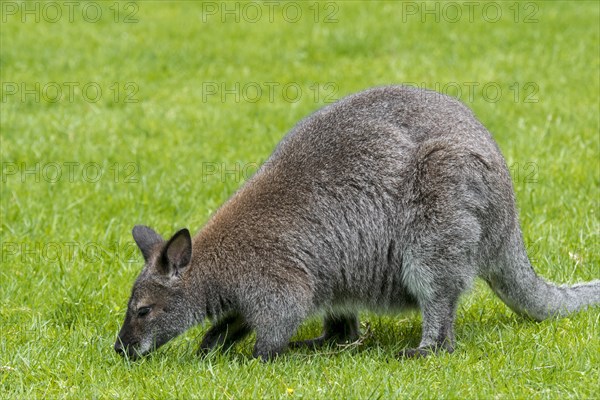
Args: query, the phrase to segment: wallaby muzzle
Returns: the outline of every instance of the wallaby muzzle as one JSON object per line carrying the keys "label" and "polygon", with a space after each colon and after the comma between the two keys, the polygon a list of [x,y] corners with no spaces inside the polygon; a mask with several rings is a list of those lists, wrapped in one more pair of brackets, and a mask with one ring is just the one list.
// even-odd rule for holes
{"label": "wallaby muzzle", "polygon": [[125,344],[119,336],[116,341],[114,346],[114,350],[121,356],[130,358],[134,359],[142,355],[136,350],[136,346],[138,342],[129,343]]}

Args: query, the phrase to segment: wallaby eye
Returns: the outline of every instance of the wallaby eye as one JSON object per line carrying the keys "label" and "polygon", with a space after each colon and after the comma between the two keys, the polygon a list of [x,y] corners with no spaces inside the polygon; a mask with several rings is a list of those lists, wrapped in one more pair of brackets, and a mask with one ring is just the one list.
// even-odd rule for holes
{"label": "wallaby eye", "polygon": [[147,306],[149,307],[142,307],[138,309],[137,316],[141,318],[142,317],[144,317],[150,312],[151,308],[151,307]]}

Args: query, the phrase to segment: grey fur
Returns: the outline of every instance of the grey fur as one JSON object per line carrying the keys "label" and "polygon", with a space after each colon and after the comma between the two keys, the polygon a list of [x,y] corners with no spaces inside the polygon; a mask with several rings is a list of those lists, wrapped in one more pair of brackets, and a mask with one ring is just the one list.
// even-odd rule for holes
{"label": "grey fur", "polygon": [[[441,349],[454,350],[453,322],[459,296],[469,288],[476,277],[482,277],[515,312],[540,320],[553,316],[561,316],[600,302],[600,280],[568,287],[551,285],[537,276],[531,266],[522,239],[510,176],[504,160],[493,138],[466,106],[454,99],[435,92],[406,87],[396,86],[371,89],[348,97],[318,111],[302,121],[281,141],[268,161],[213,216],[189,244],[180,230],[178,240],[166,242],[148,227],[135,227],[133,234],[147,262],[133,289],[125,321],[114,349],[133,356],[147,353],[207,317],[216,322],[200,344],[203,352],[218,346],[228,347],[254,329],[257,335],[254,356],[267,360],[284,351],[292,335],[307,316],[319,311],[325,312],[325,332],[321,338],[294,344],[317,346],[329,340],[354,340],[358,335],[357,310],[361,307],[376,310],[400,310],[417,306],[424,316],[420,347],[402,352],[406,356],[422,356]],[[137,316],[139,308],[152,305],[147,315]]]}

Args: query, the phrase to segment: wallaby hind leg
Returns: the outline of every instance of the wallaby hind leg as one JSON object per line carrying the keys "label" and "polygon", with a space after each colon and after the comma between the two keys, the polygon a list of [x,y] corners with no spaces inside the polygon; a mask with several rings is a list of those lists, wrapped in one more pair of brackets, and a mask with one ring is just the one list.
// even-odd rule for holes
{"label": "wallaby hind leg", "polygon": [[428,301],[423,302],[421,309],[423,320],[421,341],[418,348],[410,349],[406,349],[400,352],[399,357],[421,357],[436,353],[441,350],[445,350],[451,354],[454,350],[454,335],[453,326],[458,298],[458,294],[455,295],[434,297]]}
{"label": "wallaby hind leg", "polygon": [[284,352],[287,348],[291,338],[307,315],[309,297],[296,290],[296,296],[288,296],[284,298],[280,295],[264,298],[262,304],[258,304],[248,316],[250,324],[256,331],[256,341],[253,352],[253,357],[261,359],[263,361],[269,361],[273,359]]}
{"label": "wallaby hind leg", "polygon": [[295,348],[302,347],[319,347],[330,342],[337,343],[349,343],[358,339],[360,334],[358,316],[354,313],[348,314],[329,314],[324,317],[324,327],[323,334],[319,337],[313,339],[291,342],[290,346]]}
{"label": "wallaby hind leg", "polygon": [[[454,323],[458,301],[461,294],[470,286],[476,275],[476,269],[471,267],[467,259],[460,254],[454,254],[450,252],[446,252],[441,255],[435,255],[433,260],[414,261],[412,265],[405,269],[405,279],[410,290],[416,298],[422,315],[422,336],[418,348],[412,349],[404,349],[398,356],[405,357],[423,357],[444,350],[450,353],[454,352]],[[439,262],[442,258],[449,261]]]}
{"label": "wallaby hind leg", "polygon": [[258,324],[256,330],[256,342],[253,351],[253,357],[258,358],[264,362],[272,360],[286,351],[290,339],[296,331],[302,320],[301,318],[292,318],[288,317],[289,318],[272,321],[270,325],[266,324]]}
{"label": "wallaby hind leg", "polygon": [[250,329],[239,314],[231,314],[216,322],[207,332],[204,337],[198,350],[198,354],[205,354],[217,347],[222,347],[225,351],[250,333]]}

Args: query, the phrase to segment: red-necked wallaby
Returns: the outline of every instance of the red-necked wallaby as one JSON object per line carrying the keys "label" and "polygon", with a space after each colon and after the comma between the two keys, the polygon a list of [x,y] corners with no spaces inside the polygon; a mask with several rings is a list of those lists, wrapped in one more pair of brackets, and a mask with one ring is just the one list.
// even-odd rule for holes
{"label": "red-necked wallaby", "polygon": [[459,297],[477,277],[483,278],[512,310],[538,320],[567,314],[600,302],[600,280],[569,286],[556,286],[538,277],[530,265],[520,229],[510,175],[504,159],[492,137],[466,106],[454,99],[435,92],[400,86],[373,88],[347,97],[318,111],[300,122],[279,144],[269,159],[213,216],[193,240],[186,228],[166,240],[146,226],[136,226],[132,233],[145,259],[145,267],[134,284],[124,323],[115,346],[116,351],[133,356],[144,355],[207,318],[213,321],[200,346],[204,351],[220,346],[228,347],[252,331],[256,332],[255,356],[267,360],[284,351],[300,323],[312,313],[325,312],[323,336],[293,344],[315,346],[328,341],[354,341],[359,335],[357,311],[360,307],[375,310],[399,310],[418,307],[423,315],[422,339],[418,348],[403,351],[403,356],[423,356],[441,349],[454,351],[453,323]]}

